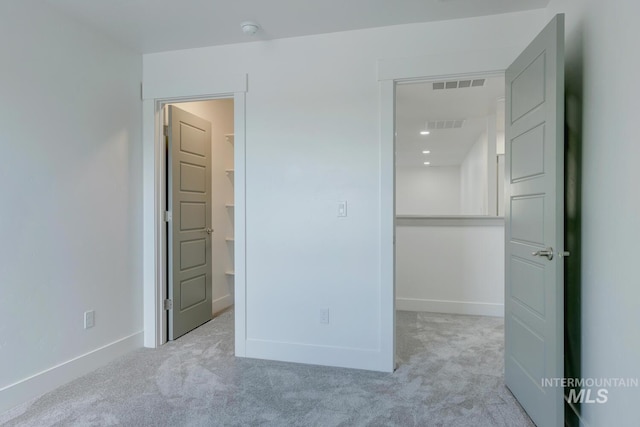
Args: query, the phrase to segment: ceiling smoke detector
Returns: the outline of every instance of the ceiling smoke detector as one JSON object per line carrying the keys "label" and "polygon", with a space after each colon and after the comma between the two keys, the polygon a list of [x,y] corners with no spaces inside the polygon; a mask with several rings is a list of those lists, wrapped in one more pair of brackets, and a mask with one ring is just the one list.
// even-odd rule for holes
{"label": "ceiling smoke detector", "polygon": [[241,23],[241,28],[244,33],[248,35],[253,36],[260,28],[260,26],[256,23],[252,21],[246,21]]}

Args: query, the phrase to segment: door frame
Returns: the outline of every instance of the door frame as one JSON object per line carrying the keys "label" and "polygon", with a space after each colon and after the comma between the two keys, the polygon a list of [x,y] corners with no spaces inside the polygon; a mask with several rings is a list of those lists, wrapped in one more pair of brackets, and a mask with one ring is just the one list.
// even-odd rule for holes
{"label": "door frame", "polygon": [[166,203],[165,185],[166,177],[164,138],[164,106],[171,103],[225,99],[234,99],[234,105],[234,256],[235,355],[241,357],[245,356],[246,330],[246,154],[246,107],[247,75],[231,76],[224,81],[213,82],[207,87],[174,90],[169,86],[185,86],[178,75],[173,83],[157,87],[142,85],[143,152],[142,156],[143,176],[143,272],[143,307],[144,347],[156,348],[167,342],[167,317],[162,304],[167,297],[167,261],[164,210]]}
{"label": "door frame", "polygon": [[420,57],[378,60],[378,71],[380,114],[380,220],[381,224],[380,237],[380,269],[382,297],[381,325],[383,342],[391,342],[392,357],[395,361],[396,336],[395,313],[395,177],[396,170],[395,159],[395,90],[397,84],[419,81],[442,79],[457,79],[481,76],[485,77],[504,76],[506,70],[528,44],[523,42],[522,47],[497,48],[480,51],[465,51]]}

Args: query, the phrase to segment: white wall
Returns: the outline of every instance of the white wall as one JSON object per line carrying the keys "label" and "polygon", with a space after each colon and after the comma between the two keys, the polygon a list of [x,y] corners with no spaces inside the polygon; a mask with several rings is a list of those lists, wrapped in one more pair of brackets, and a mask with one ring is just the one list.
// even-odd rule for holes
{"label": "white wall", "polygon": [[460,167],[460,213],[463,215],[486,215],[489,213],[488,208],[489,175],[488,170],[488,135],[485,130],[478,138],[467,154]]}
{"label": "white wall", "polygon": [[[44,2],[29,0],[0,2],[0,90],[2,101],[0,105],[0,193],[2,200],[0,215],[0,411],[42,393],[119,355],[142,344],[141,229],[141,107],[140,94],[141,56],[117,46],[72,20],[65,18]],[[95,328],[83,330],[83,312],[95,309]]]}
{"label": "white wall", "polygon": [[233,270],[233,242],[228,242],[226,238],[233,238],[233,210],[225,205],[233,203],[233,174],[225,171],[233,169],[233,144],[227,140],[225,136],[234,132],[234,121],[233,114],[234,110],[233,99],[220,99],[207,101],[180,103],[174,104],[178,107],[210,122],[212,127],[212,227],[214,231],[212,235],[212,312],[217,313],[233,304],[233,277],[224,273]]}
{"label": "white wall", "polygon": [[498,192],[498,177],[497,152],[498,136],[496,115],[487,116],[487,207],[486,211],[487,215],[498,216],[498,198],[503,196],[503,192]]}
{"label": "white wall", "polygon": [[[193,93],[217,80],[229,80],[230,76],[248,74],[248,91],[246,97],[246,276],[247,332],[246,352],[247,356],[374,369],[387,369],[380,348],[389,344],[391,337],[381,334],[380,193],[379,88],[376,65],[378,59],[420,56],[497,47],[525,47],[541,27],[545,13],[539,11],[461,20],[409,25],[144,55],[144,93],[157,93],[162,87],[168,93]],[[337,203],[342,200],[348,201],[348,218],[337,218]],[[319,324],[320,308],[329,308],[331,324]]]}
{"label": "white wall", "polygon": [[460,215],[460,166],[425,167],[397,167],[396,172],[396,215]]}
{"label": "white wall", "polygon": [[[567,92],[582,102],[582,139],[583,145],[582,162],[582,376],[596,378],[609,377],[640,378],[640,341],[637,336],[640,319],[640,281],[638,273],[638,244],[640,238],[640,194],[636,186],[640,179],[637,110],[640,81],[638,77],[640,55],[637,45],[640,35],[637,19],[640,14],[640,3],[626,0],[552,0],[548,10],[549,18],[556,12],[566,12],[567,44]],[[589,426],[617,425],[622,426],[638,425],[637,404],[640,400],[640,388],[610,388],[607,404],[582,404],[583,417]]]}
{"label": "white wall", "polygon": [[477,219],[472,225],[468,221],[452,219],[447,221],[413,220],[400,220],[396,230],[396,292],[397,310],[404,310],[499,316],[504,316],[504,225],[500,219]]}
{"label": "white wall", "polygon": [[504,195],[505,181],[505,155],[504,153],[497,156],[497,215],[504,218],[505,206],[505,199]]}

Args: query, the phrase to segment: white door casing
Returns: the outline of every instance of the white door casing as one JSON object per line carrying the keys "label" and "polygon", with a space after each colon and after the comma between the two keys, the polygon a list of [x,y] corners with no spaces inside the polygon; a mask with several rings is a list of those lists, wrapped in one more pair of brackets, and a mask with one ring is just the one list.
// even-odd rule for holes
{"label": "white door casing", "polygon": [[[143,151],[143,201],[143,253],[144,347],[155,348],[165,343],[168,335],[167,316],[162,304],[167,294],[165,208],[165,142],[163,132],[164,118],[163,107],[170,103],[226,98],[234,98],[234,263],[235,351],[236,356],[243,357],[246,353],[246,222],[245,207],[246,193],[245,164],[246,94],[248,90],[248,77],[246,73],[223,72],[215,78],[199,80],[190,79],[179,73],[172,74],[167,80],[147,78],[142,81]],[[159,67],[150,65],[146,70],[152,74],[158,71]]]}
{"label": "white door casing", "polygon": [[505,382],[538,427],[561,426],[564,422],[563,388],[559,387],[543,387],[544,378],[562,378],[564,371],[564,261],[564,15],[557,15],[521,54],[506,71],[505,242],[506,287],[505,292]]}
{"label": "white door casing", "polygon": [[168,312],[169,339],[173,340],[206,322],[212,318],[212,273],[211,250],[212,245],[211,210],[211,123],[199,117],[173,106],[168,106],[169,115],[168,138],[168,206],[172,216],[169,222],[168,245],[168,295],[172,302]]}

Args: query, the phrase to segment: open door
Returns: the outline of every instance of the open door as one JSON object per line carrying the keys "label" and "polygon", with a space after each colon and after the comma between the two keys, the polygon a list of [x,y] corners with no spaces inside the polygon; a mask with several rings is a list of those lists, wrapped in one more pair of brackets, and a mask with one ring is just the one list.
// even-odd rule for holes
{"label": "open door", "polygon": [[168,231],[168,297],[170,301],[168,308],[169,339],[173,340],[212,319],[212,296],[211,235],[213,231],[211,225],[211,124],[205,120],[173,106],[169,106],[168,147],[168,204],[170,215]]}
{"label": "open door", "polygon": [[538,427],[562,426],[564,422],[564,407],[562,387],[544,387],[543,378],[562,378],[564,371],[564,326],[563,315],[564,285],[563,280],[564,228],[564,15],[557,15],[506,71],[506,127],[505,184],[506,284],[505,307],[505,378],[506,384]]}

